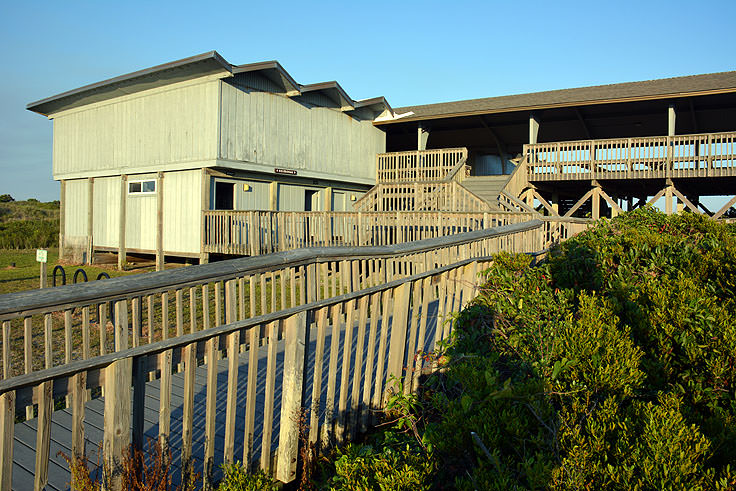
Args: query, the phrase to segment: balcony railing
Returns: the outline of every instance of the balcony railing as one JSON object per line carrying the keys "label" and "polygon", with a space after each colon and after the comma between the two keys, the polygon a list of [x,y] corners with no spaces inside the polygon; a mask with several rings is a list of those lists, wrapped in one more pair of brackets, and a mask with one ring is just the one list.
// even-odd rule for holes
{"label": "balcony railing", "polygon": [[387,184],[401,182],[432,181],[441,181],[449,178],[459,180],[466,176],[470,166],[464,165],[467,160],[468,154],[467,148],[448,148],[444,149],[384,153],[377,155],[377,184]]}
{"label": "balcony railing", "polygon": [[593,140],[533,144],[524,145],[524,153],[527,159],[527,176],[529,181],[607,179],[709,177],[736,176],[736,132],[654,137]]}

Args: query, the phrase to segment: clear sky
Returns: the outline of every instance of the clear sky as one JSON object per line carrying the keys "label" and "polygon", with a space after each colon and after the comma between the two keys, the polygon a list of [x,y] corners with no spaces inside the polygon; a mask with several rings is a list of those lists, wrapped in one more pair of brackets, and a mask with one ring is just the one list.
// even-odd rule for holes
{"label": "clear sky", "polygon": [[26,104],[70,89],[148,67],[215,49],[234,65],[276,59],[300,84],[337,80],[354,100],[384,95],[393,107],[591,85],[736,70],[736,1],[527,1],[479,2],[448,1],[294,2],[225,2],[153,1],[137,2],[0,0],[0,45],[2,54],[0,93],[0,194],[11,193],[17,200],[33,197],[43,200],[59,199],[59,185],[51,179],[52,122],[25,109]]}

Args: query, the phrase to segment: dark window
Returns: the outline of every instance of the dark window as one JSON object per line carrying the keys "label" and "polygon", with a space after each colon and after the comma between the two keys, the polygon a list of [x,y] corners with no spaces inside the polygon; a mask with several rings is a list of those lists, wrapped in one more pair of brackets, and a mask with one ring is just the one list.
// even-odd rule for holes
{"label": "dark window", "polygon": [[234,202],[233,198],[234,194],[234,184],[225,182],[216,182],[215,193],[215,209],[220,210],[234,210]]}

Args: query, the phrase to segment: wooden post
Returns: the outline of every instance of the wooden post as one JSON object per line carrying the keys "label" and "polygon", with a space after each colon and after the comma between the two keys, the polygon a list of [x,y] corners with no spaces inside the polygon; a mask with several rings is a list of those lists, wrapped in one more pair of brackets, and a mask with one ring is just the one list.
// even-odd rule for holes
{"label": "wooden post", "polygon": [[671,179],[667,179],[667,186],[665,190],[665,211],[667,215],[671,215],[673,212],[673,187]]}
{"label": "wooden post", "polygon": [[40,289],[43,289],[47,287],[47,261],[46,263],[45,261],[40,263],[40,274],[39,279]]}
{"label": "wooden post", "polygon": [[53,407],[53,399],[52,395],[53,381],[49,381],[41,384],[37,387],[38,401],[38,418],[37,422],[35,472],[34,483],[34,490],[39,491],[43,491],[48,483],[48,472],[51,435],[51,415]]}
{"label": "wooden post", "polygon": [[668,131],[667,136],[674,136],[676,133],[675,129],[676,127],[676,111],[674,103],[668,105]]}
{"label": "wooden post", "polygon": [[64,248],[65,243],[66,201],[66,180],[60,180],[60,212],[59,235],[59,258],[62,259],[65,257],[65,253]]}
{"label": "wooden post", "polygon": [[[110,473],[109,490],[122,490],[122,472],[121,465],[123,457],[130,444],[131,393],[130,388],[132,384],[132,359],[127,358],[111,363],[105,370],[104,432],[103,449],[104,464]],[[127,349],[128,345],[127,324],[127,304],[125,300],[116,302],[115,345],[116,351]]]}
{"label": "wooden post", "polygon": [[[200,265],[209,262],[209,253],[204,251],[204,246],[206,239],[206,234],[208,233],[212,236],[212,230],[206,230],[204,212],[210,210],[211,177],[206,168],[202,170],[202,191],[201,195],[202,199],[201,207],[202,211],[201,215],[200,260]],[[214,220],[210,222],[210,226],[214,228]]]}
{"label": "wooden post", "polygon": [[157,191],[157,206],[156,210],[157,214],[156,249],[156,271],[162,271],[165,267],[165,261],[163,243],[163,209],[164,203],[163,199],[164,177],[164,172],[158,172]]}
{"label": "wooden post", "polygon": [[126,212],[127,190],[127,175],[122,174],[121,177],[121,182],[119,206],[118,256],[117,266],[119,270],[123,270],[126,262],[125,231],[126,233]]}
{"label": "wooden post", "polygon": [[[234,331],[228,335],[228,345],[227,349],[228,365],[228,379],[226,401],[225,434],[224,449],[224,461],[233,463],[234,451],[235,425],[237,398],[238,365],[239,345],[239,331]],[[225,323],[228,324],[236,321],[236,280],[228,280],[225,285]]]}
{"label": "wooden post", "polygon": [[94,233],[94,178],[90,177],[88,180],[88,199],[87,222],[87,259],[86,263],[90,265],[93,263],[94,243],[93,235]]}
{"label": "wooden post", "polygon": [[[404,360],[407,330],[410,312],[409,311],[409,306],[411,295],[411,283],[405,282],[394,289],[394,304],[389,347],[389,353],[387,367],[387,385],[384,390],[383,403],[385,404],[386,400],[391,392],[399,391],[397,387],[389,387],[389,383],[401,383],[402,368]],[[393,377],[394,381],[390,381]]]}
{"label": "wooden post", "polygon": [[536,144],[538,140],[538,134],[539,130],[540,120],[538,116],[535,112],[531,112],[529,118],[529,144]]}
{"label": "wooden post", "polygon": [[308,327],[307,312],[301,312],[285,320],[285,333],[284,364],[280,429],[276,478],[281,481],[287,483],[293,481],[296,475],[299,440],[299,420],[304,390],[304,378],[307,344],[307,331]]}
{"label": "wooden post", "polygon": [[[12,487],[13,454],[14,440],[15,416],[15,391],[0,395],[0,431],[2,431],[2,441],[0,444],[0,491],[11,491]],[[9,378],[7,371],[4,378]]]}
{"label": "wooden post", "polygon": [[278,193],[279,185],[278,181],[272,181],[269,186],[269,210],[275,211],[278,210]]}

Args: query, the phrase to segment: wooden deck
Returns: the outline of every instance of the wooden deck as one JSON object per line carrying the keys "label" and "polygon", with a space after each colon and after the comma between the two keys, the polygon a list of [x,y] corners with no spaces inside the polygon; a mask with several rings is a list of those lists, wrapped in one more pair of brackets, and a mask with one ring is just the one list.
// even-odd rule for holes
{"label": "wooden deck", "polygon": [[736,132],[634,138],[630,138],[542,143],[524,145],[527,169],[528,182],[569,180],[620,180],[721,177],[736,176]]}
{"label": "wooden deck", "polygon": [[[69,490],[70,474],[68,465],[59,452],[71,455],[70,447],[72,420],[71,410],[65,409],[53,413],[52,418],[48,490]],[[37,433],[37,418],[15,425],[14,457],[12,489],[20,491],[32,489],[34,477],[35,452]],[[175,485],[181,480],[182,421],[184,401],[184,372],[173,375],[171,398],[171,422],[172,480]],[[206,389],[207,366],[203,365],[196,368],[193,427],[193,454],[195,471],[203,475]],[[228,359],[222,359],[218,364],[217,384],[215,448],[215,477],[219,478],[221,474],[219,467],[223,460],[228,376]],[[86,403],[84,423],[87,453],[91,464],[97,463],[97,451],[103,440],[104,397],[97,397]],[[238,387],[238,408],[236,418],[235,457],[242,457],[245,413],[245,398],[247,381],[249,350],[239,356]],[[254,436],[254,455],[260,455],[262,443],[262,421],[264,410],[264,390],[267,361],[267,346],[263,345],[259,350],[256,407],[256,432]],[[146,385],[144,432],[146,439],[157,439],[159,432],[159,394],[160,380],[153,380]],[[331,336],[327,333],[322,373],[320,414],[321,422],[324,417],[328,382]],[[284,344],[282,339],[278,344],[274,401],[274,413],[279,414],[281,403],[281,380],[283,376]],[[425,352],[434,349],[438,302],[429,303]],[[313,387],[315,351],[317,341],[315,328],[310,337],[308,365],[306,373],[308,387]],[[360,344],[364,347],[375,346],[373,374],[379,365],[378,342],[369,343],[370,332],[367,328],[363,344],[353,338],[351,359],[356,360],[356,346]],[[271,446],[273,454],[278,446],[279,424],[278,417],[274,422]],[[363,364],[359,372],[365,376],[368,349],[364,348]],[[343,323],[338,352],[343,353],[345,327]],[[337,371],[341,371],[343,358],[339,355]],[[351,399],[352,387],[348,387],[347,399]],[[385,347],[384,360],[388,358],[388,346]],[[351,380],[356,367],[350,367]],[[413,343],[407,338],[407,347]]]}

